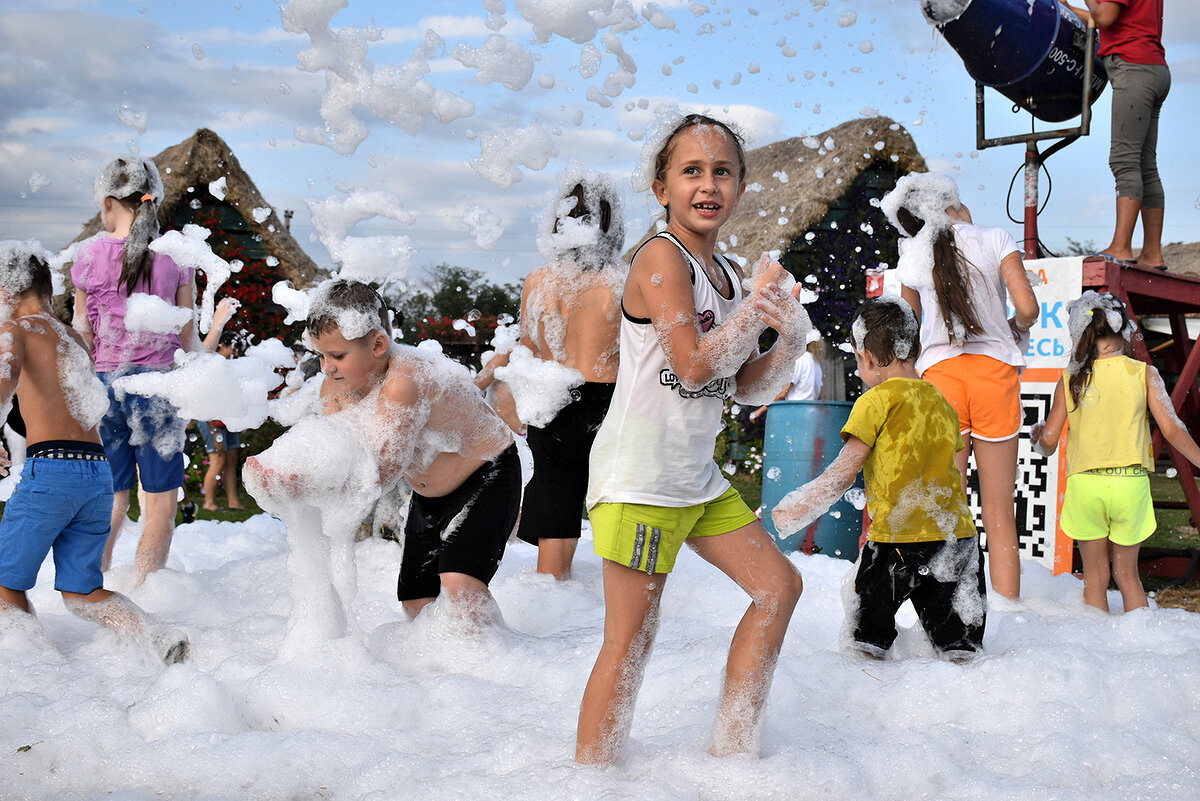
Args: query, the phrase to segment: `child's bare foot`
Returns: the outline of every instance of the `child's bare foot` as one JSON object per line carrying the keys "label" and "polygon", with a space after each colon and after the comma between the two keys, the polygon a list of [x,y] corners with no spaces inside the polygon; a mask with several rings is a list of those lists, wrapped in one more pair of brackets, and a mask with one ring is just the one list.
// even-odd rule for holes
{"label": "child's bare foot", "polygon": [[226,508],[230,510],[244,510],[248,508],[236,502],[234,503],[229,503]]}
{"label": "child's bare foot", "polygon": [[215,511],[219,511],[220,507],[214,504],[211,505],[206,502],[202,508],[206,511],[214,512]]}

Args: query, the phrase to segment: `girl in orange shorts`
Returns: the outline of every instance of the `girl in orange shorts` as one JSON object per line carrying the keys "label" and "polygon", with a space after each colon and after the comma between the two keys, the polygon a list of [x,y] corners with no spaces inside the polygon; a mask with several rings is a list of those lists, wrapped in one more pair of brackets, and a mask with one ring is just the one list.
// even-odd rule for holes
{"label": "girl in orange shorts", "polygon": [[[1029,329],[1037,318],[1038,306],[1013,237],[1003,230],[972,225],[969,210],[959,201],[956,184],[949,178],[936,173],[911,174],[900,179],[894,191],[885,197],[881,206],[902,236],[898,269],[903,295],[921,322],[921,352],[915,367],[920,376],[936,386],[956,410],[967,447],[956,456],[965,487],[969,454],[974,453],[978,471],[990,576],[994,591],[1010,599],[1020,596],[1019,551],[1013,500],[1022,414],[1019,393],[1019,370],[1023,367]],[[1006,315],[1009,300],[1016,311],[1012,319]]]}

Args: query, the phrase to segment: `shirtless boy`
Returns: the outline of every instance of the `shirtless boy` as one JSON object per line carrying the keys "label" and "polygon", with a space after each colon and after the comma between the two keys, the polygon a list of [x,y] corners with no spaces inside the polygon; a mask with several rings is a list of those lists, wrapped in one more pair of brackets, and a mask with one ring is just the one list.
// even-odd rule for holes
{"label": "shirtless boy", "polygon": [[[373,288],[354,280],[332,279],[318,287],[310,307],[305,335],[320,357],[325,379],[321,389],[322,414],[353,413],[367,420],[372,431],[363,431],[378,461],[380,486],[386,491],[403,477],[413,491],[405,532],[397,594],[410,620],[442,593],[453,603],[475,604],[490,597],[486,586],[496,571],[517,516],[521,491],[520,465],[512,432],[484,401],[466,369],[440,355],[393,343],[386,307]],[[301,477],[275,475],[255,457],[246,461],[247,478],[269,492],[280,491],[296,497],[306,494]]]}
{"label": "shirtless boy", "polygon": [[[101,562],[108,537],[113,500],[112,478],[97,427],[109,405],[107,395],[94,370],[82,339],[53,316],[50,304],[53,292],[49,265],[30,243],[0,243],[0,346],[0,405],[6,410],[14,394],[19,398],[27,429],[27,457],[21,480],[5,508],[0,528],[0,614],[17,610],[33,613],[26,592],[33,587],[45,556],[53,549],[56,585],[69,612],[149,644],[168,665],[188,657],[187,637],[157,624],[127,597],[103,588]],[[7,454],[0,449],[3,460],[0,472],[7,473]]]}

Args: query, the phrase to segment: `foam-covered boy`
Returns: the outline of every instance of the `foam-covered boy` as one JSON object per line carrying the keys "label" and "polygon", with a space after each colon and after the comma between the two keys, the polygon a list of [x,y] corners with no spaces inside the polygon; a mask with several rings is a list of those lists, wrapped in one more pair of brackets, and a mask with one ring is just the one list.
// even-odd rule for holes
{"label": "foam-covered boy", "polygon": [[[307,341],[320,357],[324,380],[320,391],[322,415],[352,415],[350,429],[377,462],[379,487],[386,491],[403,478],[414,491],[406,524],[397,595],[410,619],[443,593],[454,602],[473,604],[490,597],[486,586],[496,572],[518,513],[522,484],[521,468],[511,430],[485,402],[465,368],[438,353],[393,343],[386,305],[372,287],[354,280],[334,279],[320,285],[312,298],[306,328]],[[314,474],[280,468],[278,461],[266,455],[246,461],[246,484],[256,496],[278,494],[307,501],[329,490],[329,476],[314,479]]]}
{"label": "foam-covered boy", "polygon": [[19,399],[27,430],[27,455],[20,481],[5,507],[0,527],[0,613],[34,612],[25,593],[34,586],[42,561],[53,550],[56,589],[60,591],[68,611],[142,641],[168,664],[185,660],[189,650],[186,636],[156,623],[126,597],[103,588],[101,562],[109,533],[113,499],[113,480],[97,428],[108,407],[108,399],[79,334],[65,327],[51,312],[52,280],[47,261],[33,242],[0,242],[0,404],[5,418],[14,393]]}
{"label": "foam-covered boy", "polygon": [[909,599],[938,655],[963,662],[981,649],[986,612],[982,553],[954,455],[965,446],[955,411],[933,385],[918,378],[913,365],[919,351],[918,325],[910,307],[898,297],[886,296],[865,302],[854,322],[852,334],[859,375],[869,389],[855,403],[841,434],[845,444],[839,455],[819,477],[784,497],[771,513],[780,534],[790,535],[812,523],[849,489],[860,470],[864,473],[870,524],[868,540],[859,557],[852,599],[848,598],[846,628],[855,649],[865,656],[883,658],[896,639],[895,612]]}

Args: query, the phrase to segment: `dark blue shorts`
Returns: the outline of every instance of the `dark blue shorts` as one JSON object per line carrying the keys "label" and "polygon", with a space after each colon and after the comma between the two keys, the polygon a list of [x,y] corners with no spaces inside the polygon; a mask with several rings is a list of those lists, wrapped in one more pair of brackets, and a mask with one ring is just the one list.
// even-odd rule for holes
{"label": "dark blue shorts", "polygon": [[136,486],[140,475],[141,486],[148,492],[162,492],[177,489],[183,485],[185,463],[183,453],[185,442],[186,421],[179,417],[176,407],[164,398],[124,393],[119,400],[112,387],[113,381],[124,376],[150,371],[150,368],[133,367],[99,374],[109,393],[110,406],[100,425],[100,433],[111,468],[113,486],[116,491],[130,490]]}
{"label": "dark blue shorts", "polygon": [[101,563],[110,528],[113,500],[113,484],[108,462],[33,457],[26,460],[19,483],[5,507],[0,527],[0,585],[16,591],[27,591],[35,585],[37,574],[47,554],[52,550],[56,570],[55,590],[87,594],[103,586]]}
{"label": "dark blue shorts", "polygon": [[212,453],[217,450],[216,444],[221,442],[224,450],[236,450],[240,448],[240,442],[239,433],[230,431],[221,425],[214,425],[204,421],[197,421],[198,427],[203,438],[207,452]]}

